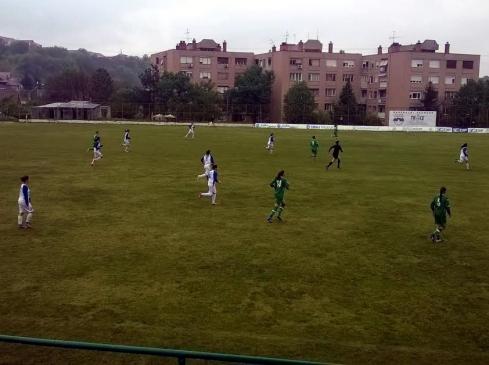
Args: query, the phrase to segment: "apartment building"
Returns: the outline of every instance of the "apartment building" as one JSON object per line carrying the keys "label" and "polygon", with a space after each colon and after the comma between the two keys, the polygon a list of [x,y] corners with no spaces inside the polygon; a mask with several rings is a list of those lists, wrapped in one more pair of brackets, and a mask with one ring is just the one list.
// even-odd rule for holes
{"label": "apartment building", "polygon": [[254,63],[254,54],[249,52],[227,52],[227,42],[223,41],[222,46],[211,39],[204,39],[198,42],[194,39],[188,43],[184,41],[180,41],[174,49],[152,54],[150,57],[152,64],[157,66],[161,73],[165,71],[176,73],[180,72],[186,74],[195,82],[211,80],[216,87],[219,93],[223,93],[234,86],[235,77],[244,72]]}
{"label": "apartment building", "polygon": [[385,118],[390,110],[415,110],[422,107],[422,101],[426,87],[431,82],[438,93],[438,100],[443,107],[445,102],[454,97],[457,91],[470,80],[479,80],[480,55],[460,54],[450,53],[450,43],[446,43],[443,52],[438,52],[439,46],[435,40],[427,40],[410,45],[401,45],[395,42],[389,47],[387,53],[382,53],[382,47],[379,45],[377,54],[364,56],[362,60],[360,93],[367,96],[366,103],[367,112],[378,113],[378,117]]}
{"label": "apartment building", "polygon": [[[314,95],[317,108],[321,110],[331,111],[333,106],[346,82],[350,80],[355,95],[360,96],[360,79],[359,75],[362,62],[362,55],[358,53],[345,53],[344,51],[334,52],[332,41],[328,45],[328,52],[323,52],[323,44],[317,40],[309,40],[305,42],[301,41],[297,44],[282,43],[278,50],[274,46],[270,52],[256,55],[255,60],[263,69],[274,71],[275,79],[272,91],[271,118],[275,121],[283,120],[283,110],[284,96],[294,83],[300,81],[305,81]],[[364,101],[359,99],[360,104]]]}
{"label": "apartment building", "polygon": [[19,98],[20,93],[22,86],[18,80],[13,77],[10,72],[0,72],[0,101],[5,98],[14,97]]}
{"label": "apartment building", "polygon": [[246,70],[250,65],[255,64],[274,72],[275,78],[272,90],[271,121],[283,121],[283,103],[285,94],[294,83],[302,81],[306,82],[314,96],[318,110],[331,111],[346,82],[350,81],[358,103],[366,111],[386,120],[390,110],[413,110],[421,108],[424,91],[429,82],[438,90],[438,101],[442,104],[454,96],[459,89],[471,79],[475,80],[479,78],[480,55],[450,53],[450,46],[447,42],[443,52],[438,52],[439,46],[435,39],[408,45],[393,43],[386,52],[379,46],[376,54],[364,55],[358,53],[334,52],[333,43],[329,42],[327,51],[323,53],[323,44],[318,40],[309,40],[295,44],[282,43],[278,49],[274,46],[269,52],[255,55],[247,52],[228,52],[226,41],[221,45],[210,39],[204,39],[198,43],[194,39],[191,43],[181,42],[173,49],[151,55],[151,62],[162,71],[183,72],[190,76],[194,82],[211,79],[221,93],[234,86],[235,77]]}

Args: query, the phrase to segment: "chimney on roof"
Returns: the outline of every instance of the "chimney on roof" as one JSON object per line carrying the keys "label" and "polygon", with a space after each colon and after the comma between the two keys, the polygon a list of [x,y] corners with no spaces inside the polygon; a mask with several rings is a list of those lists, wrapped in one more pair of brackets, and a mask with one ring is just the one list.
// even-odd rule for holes
{"label": "chimney on roof", "polygon": [[445,45],[444,53],[447,54],[449,54],[450,50],[450,43],[448,42],[446,42]]}
{"label": "chimney on roof", "polygon": [[383,50],[382,51],[382,47],[380,44],[377,49],[377,54],[380,55],[381,55]]}
{"label": "chimney on roof", "polygon": [[274,44],[272,47],[272,52],[276,52],[276,47]]}
{"label": "chimney on roof", "polygon": [[301,39],[298,44],[298,47],[299,51],[303,51],[303,42]]}
{"label": "chimney on roof", "polygon": [[196,50],[196,43],[197,43],[195,38],[193,38],[192,41],[192,49],[195,50]]}
{"label": "chimney on roof", "polygon": [[227,52],[227,42],[224,40],[222,44],[222,50],[223,52]]}
{"label": "chimney on roof", "polygon": [[333,43],[330,41],[328,45],[328,53],[333,53]]}

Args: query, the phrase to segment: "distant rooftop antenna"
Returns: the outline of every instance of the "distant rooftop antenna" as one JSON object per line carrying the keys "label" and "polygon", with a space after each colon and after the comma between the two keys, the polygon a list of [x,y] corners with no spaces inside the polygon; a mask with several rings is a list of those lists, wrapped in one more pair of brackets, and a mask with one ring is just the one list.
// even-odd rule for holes
{"label": "distant rooftop antenna", "polygon": [[285,38],[285,43],[288,43],[289,33],[287,30],[284,36]]}
{"label": "distant rooftop antenna", "polygon": [[185,31],[186,38],[186,42],[189,43],[190,41],[190,33],[189,28],[186,28],[186,33]]}
{"label": "distant rooftop antenna", "polygon": [[269,40],[271,47],[275,46],[275,43],[273,39],[269,39]]}
{"label": "distant rooftop antenna", "polygon": [[319,40],[319,29],[317,29],[316,34],[316,40]]}
{"label": "distant rooftop antenna", "polygon": [[396,43],[396,41],[399,37],[400,38],[396,33],[396,31],[393,31],[392,34],[392,36],[388,38],[392,40],[392,43]]}

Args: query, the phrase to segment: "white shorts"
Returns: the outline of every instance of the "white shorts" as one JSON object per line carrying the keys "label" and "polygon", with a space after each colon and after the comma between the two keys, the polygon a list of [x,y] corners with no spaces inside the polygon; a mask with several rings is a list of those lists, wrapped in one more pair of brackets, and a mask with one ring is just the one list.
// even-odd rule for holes
{"label": "white shorts", "polygon": [[124,146],[130,145],[130,140],[124,140],[123,143]]}
{"label": "white shorts", "polygon": [[273,149],[274,145],[274,143],[268,143],[267,146],[268,149]]}
{"label": "white shorts", "polygon": [[212,186],[208,186],[209,190],[208,192],[214,194],[218,193],[217,192],[216,185],[210,185]]}
{"label": "white shorts", "polygon": [[212,166],[211,164],[205,164],[204,167],[204,171],[207,173],[211,170]]}
{"label": "white shorts", "polygon": [[98,150],[94,149],[94,159],[97,160],[101,158],[102,156],[102,154],[100,150]]}
{"label": "white shorts", "polygon": [[28,214],[29,213],[33,213],[34,211],[31,204],[30,203],[28,207],[24,202],[20,202],[19,200],[18,204],[19,208],[19,214],[24,214],[24,213]]}
{"label": "white shorts", "polygon": [[467,162],[468,160],[468,156],[466,156],[462,154],[461,156],[460,154],[459,162]]}

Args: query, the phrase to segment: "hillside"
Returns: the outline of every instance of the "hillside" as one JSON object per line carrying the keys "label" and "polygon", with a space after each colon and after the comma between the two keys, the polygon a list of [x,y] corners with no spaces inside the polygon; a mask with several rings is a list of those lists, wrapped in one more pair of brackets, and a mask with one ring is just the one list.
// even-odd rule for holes
{"label": "hillside", "polygon": [[31,89],[37,82],[44,83],[51,77],[68,68],[83,71],[90,74],[99,68],[105,68],[110,74],[118,87],[130,87],[140,85],[138,75],[149,65],[149,58],[121,55],[108,57],[82,49],[74,50],[69,50],[59,47],[47,47],[33,46],[25,41],[15,41],[10,43],[0,42],[0,71],[10,71],[20,80],[25,89]]}

